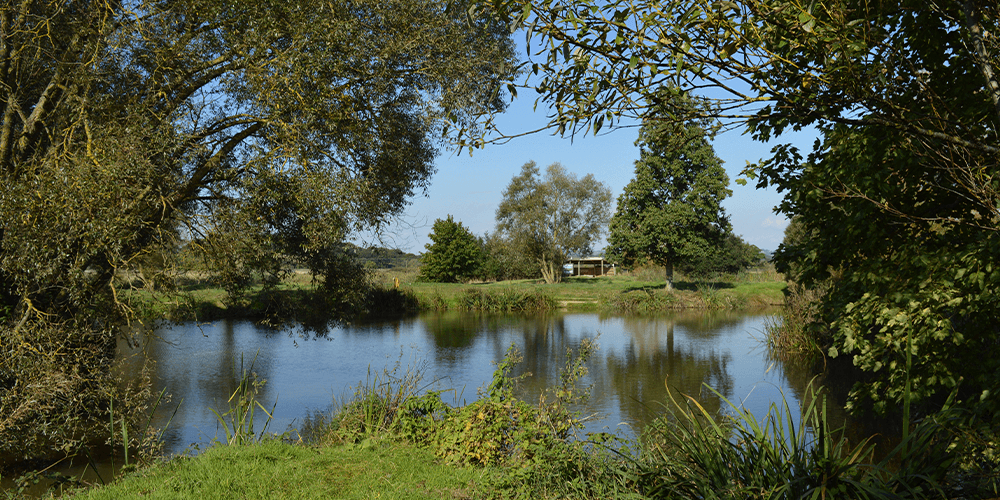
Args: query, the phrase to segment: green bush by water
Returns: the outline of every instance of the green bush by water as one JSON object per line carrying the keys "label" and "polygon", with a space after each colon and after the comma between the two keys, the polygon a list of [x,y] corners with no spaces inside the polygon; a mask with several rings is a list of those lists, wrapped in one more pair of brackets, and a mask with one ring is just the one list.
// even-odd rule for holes
{"label": "green bush by water", "polygon": [[944,498],[942,482],[951,463],[940,434],[941,424],[933,419],[925,420],[888,456],[877,462],[873,461],[875,445],[869,440],[850,443],[842,429],[831,429],[827,421],[825,396],[810,389],[809,403],[802,407],[799,424],[785,400],[771,405],[767,414],[759,421],[753,414],[716,393],[728,406],[727,414],[719,421],[692,398],[671,399],[668,415],[649,428],[644,437],[645,455],[638,463],[643,492],[654,498],[675,499],[796,499],[844,498],[857,499],[910,498]]}

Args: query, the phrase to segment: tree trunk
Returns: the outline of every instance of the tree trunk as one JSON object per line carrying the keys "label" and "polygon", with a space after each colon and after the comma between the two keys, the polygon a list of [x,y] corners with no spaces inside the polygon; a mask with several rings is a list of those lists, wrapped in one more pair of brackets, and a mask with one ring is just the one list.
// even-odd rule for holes
{"label": "tree trunk", "polygon": [[665,266],[666,282],[665,286],[665,290],[669,291],[673,291],[673,279],[674,271],[672,262],[667,262]]}
{"label": "tree trunk", "polygon": [[544,259],[540,259],[540,266],[543,279],[548,284],[552,283],[556,283],[561,276],[555,273],[554,267],[553,263]]}

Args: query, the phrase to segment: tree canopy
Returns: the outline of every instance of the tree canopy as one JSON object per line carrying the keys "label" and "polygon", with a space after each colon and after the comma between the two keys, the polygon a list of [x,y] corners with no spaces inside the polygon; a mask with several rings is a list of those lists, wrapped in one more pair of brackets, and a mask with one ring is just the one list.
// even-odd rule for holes
{"label": "tree canopy", "polygon": [[465,227],[459,222],[455,222],[452,216],[448,215],[445,220],[437,219],[430,234],[431,243],[424,245],[427,251],[421,258],[421,264],[420,277],[428,281],[437,282],[458,282],[467,280],[477,275],[483,259],[483,248],[478,239]]}
{"label": "tree canopy", "polygon": [[569,254],[586,254],[591,252],[592,246],[605,232],[610,213],[611,191],[605,184],[597,181],[591,173],[579,179],[557,162],[548,166],[543,177],[534,161],[530,161],[522,166],[521,173],[514,177],[503,193],[503,198],[496,212],[497,230],[538,263],[545,281],[550,283],[561,280],[562,265]]}
{"label": "tree canopy", "polygon": [[[460,1],[412,0],[325,2],[310,0],[244,2],[200,0],[118,2],[7,0],[0,7],[0,210],[0,311],[3,331],[0,364],[0,434],[19,438],[0,442],[0,450],[28,454],[49,444],[24,439],[45,423],[51,441],[85,439],[106,383],[107,363],[122,325],[135,317],[130,296],[120,292],[128,274],[153,254],[170,255],[181,236],[208,254],[227,289],[238,294],[252,273],[277,276],[293,261],[316,271],[326,290],[357,288],[343,271],[343,240],[353,231],[382,224],[428,184],[437,150],[456,137],[456,130],[474,130],[506,104],[500,85],[516,72],[509,25]],[[46,420],[65,400],[75,405],[58,424]],[[51,380],[30,385],[20,381],[46,374]],[[26,387],[49,387],[38,395],[22,390]]]}
{"label": "tree canopy", "polygon": [[696,263],[719,251],[732,227],[720,203],[732,193],[728,188],[729,179],[709,141],[712,135],[710,124],[702,123],[676,124],[663,121],[653,114],[644,121],[637,143],[640,147],[640,157],[635,163],[635,176],[624,189],[610,223],[607,253],[610,260],[629,266],[647,259],[666,268],[666,289],[672,289],[674,266]]}

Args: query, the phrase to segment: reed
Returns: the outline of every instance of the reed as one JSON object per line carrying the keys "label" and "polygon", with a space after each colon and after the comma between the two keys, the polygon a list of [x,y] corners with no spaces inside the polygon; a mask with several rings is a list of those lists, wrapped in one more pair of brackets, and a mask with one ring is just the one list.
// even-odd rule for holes
{"label": "reed", "polygon": [[636,291],[614,293],[604,296],[601,300],[601,305],[603,309],[621,313],[644,313],[660,311],[682,307],[679,299],[673,294],[660,291],[642,290]]}
{"label": "reed", "polygon": [[399,413],[404,410],[407,402],[421,393],[428,386],[423,382],[425,365],[409,366],[400,373],[400,364],[398,361],[392,369],[385,368],[380,371],[374,371],[369,367],[365,381],[359,383],[352,396],[337,412],[331,425],[331,438],[338,442],[361,442],[368,439],[390,436],[396,431],[399,423]]}
{"label": "reed", "polygon": [[728,406],[726,415],[719,421],[691,397],[671,398],[667,416],[651,426],[643,436],[645,455],[638,463],[640,482],[645,494],[653,498],[688,499],[815,499],[838,498],[865,499],[901,498],[945,498],[940,483],[950,465],[949,453],[942,446],[948,441],[940,439],[941,423],[934,418],[922,421],[903,437],[901,444],[880,461],[874,462],[875,445],[870,438],[855,444],[848,441],[843,428],[831,429],[827,420],[826,398],[810,385],[808,403],[802,407],[798,422],[785,399],[770,406],[766,415],[761,419],[712,390]]}
{"label": "reed", "polygon": [[[278,402],[275,401],[270,411],[256,398],[266,381],[257,377],[252,370],[259,354],[259,349],[248,367],[244,365],[243,354],[240,358],[239,383],[227,402],[228,409],[224,414],[213,408],[209,409],[216,415],[219,425],[224,429],[226,436],[226,445],[242,445],[251,444],[262,440],[273,417],[273,412]],[[255,433],[255,419],[259,408],[267,417],[260,433]]]}

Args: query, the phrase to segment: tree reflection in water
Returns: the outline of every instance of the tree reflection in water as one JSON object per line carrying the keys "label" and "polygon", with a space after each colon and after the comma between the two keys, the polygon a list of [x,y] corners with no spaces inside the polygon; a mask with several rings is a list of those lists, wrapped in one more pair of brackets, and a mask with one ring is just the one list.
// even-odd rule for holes
{"label": "tree reflection in water", "polygon": [[[793,407],[801,396],[807,374],[799,368],[769,358],[753,335],[763,327],[767,313],[686,311],[646,316],[603,316],[592,313],[549,313],[540,315],[447,313],[427,313],[414,317],[330,327],[321,336],[304,326],[271,329],[244,322],[222,321],[205,325],[186,324],[154,331],[145,353],[156,363],[155,389],[166,388],[176,402],[185,400],[167,431],[169,451],[178,452],[195,440],[211,440],[216,428],[215,417],[207,408],[224,406],[238,381],[232,366],[242,353],[247,362],[260,349],[255,371],[267,381],[260,399],[270,404],[280,395],[273,430],[281,432],[310,412],[329,407],[334,397],[342,401],[370,371],[381,372],[384,368],[422,366],[428,390],[454,388],[459,403],[476,398],[476,388],[488,385],[495,366],[512,343],[523,353],[523,360],[513,374],[532,374],[521,382],[522,396],[530,402],[557,381],[569,350],[575,350],[583,339],[596,339],[599,349],[588,362],[589,373],[582,383],[592,386],[592,398],[580,411],[604,417],[589,424],[587,431],[613,430],[623,421],[635,432],[664,411],[662,404],[669,401],[668,389],[696,397],[710,412],[720,410],[719,398],[704,388],[707,384],[734,402],[747,401],[754,413],[760,413],[785,390]],[[173,404],[161,408],[166,420]]]}

